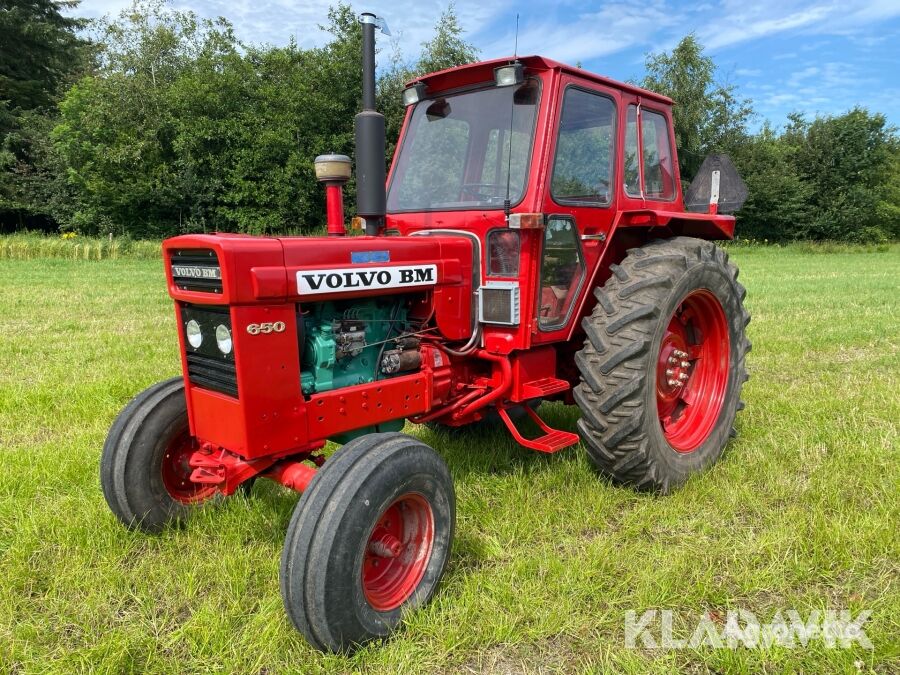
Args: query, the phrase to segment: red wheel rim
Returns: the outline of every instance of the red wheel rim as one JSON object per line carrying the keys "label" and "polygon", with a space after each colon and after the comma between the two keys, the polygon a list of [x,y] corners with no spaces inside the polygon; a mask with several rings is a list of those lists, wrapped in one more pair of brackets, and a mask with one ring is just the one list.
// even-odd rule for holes
{"label": "red wheel rim", "polygon": [[192,469],[189,464],[190,458],[196,449],[190,436],[186,431],[173,438],[164,452],[162,463],[162,478],[165,489],[174,500],[186,504],[195,503],[207,499],[215,493],[216,486],[202,485],[190,480]]}
{"label": "red wheel rim", "polygon": [[657,365],[656,389],[658,416],[665,437],[672,448],[681,453],[689,453],[695,450],[707,439],[714,427],[722,407],[728,382],[730,346],[726,317],[721,304],[714,294],[704,288],[690,292],[681,302],[670,319],[661,343]]}
{"label": "red wheel rim", "polygon": [[384,612],[397,608],[411,596],[422,580],[431,555],[434,538],[434,520],[431,507],[423,496],[415,493],[408,493],[395,500],[383,513],[374,527],[366,544],[362,569],[362,586],[366,599],[375,610]]}

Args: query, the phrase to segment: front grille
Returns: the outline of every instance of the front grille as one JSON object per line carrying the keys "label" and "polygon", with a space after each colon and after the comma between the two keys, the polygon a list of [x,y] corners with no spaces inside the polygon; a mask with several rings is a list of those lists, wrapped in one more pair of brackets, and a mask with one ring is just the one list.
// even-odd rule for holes
{"label": "front grille", "polygon": [[227,394],[237,399],[238,395],[235,362],[215,358],[196,353],[188,353],[187,358],[189,379],[191,383],[204,388]]}
{"label": "front grille", "polygon": [[198,322],[203,339],[198,348],[191,346],[185,334],[184,342],[188,367],[188,379],[194,385],[229,395],[238,398],[238,392],[234,348],[227,354],[223,354],[218,348],[215,337],[216,326],[223,325],[231,330],[230,308],[226,306],[212,306],[183,304],[181,308],[181,330],[185,331],[188,323],[192,320]]}
{"label": "front grille", "polygon": [[223,287],[219,262],[214,251],[207,249],[179,249],[172,252],[170,260],[174,283],[181,290],[217,293],[222,293]]}

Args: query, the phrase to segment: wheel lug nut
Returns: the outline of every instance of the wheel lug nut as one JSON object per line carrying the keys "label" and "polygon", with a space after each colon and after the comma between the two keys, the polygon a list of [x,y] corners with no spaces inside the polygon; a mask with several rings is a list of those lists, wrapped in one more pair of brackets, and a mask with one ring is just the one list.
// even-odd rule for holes
{"label": "wheel lug nut", "polygon": [[671,355],[668,359],[668,364],[671,365],[675,365],[678,363],[678,359],[672,356]]}
{"label": "wheel lug nut", "polygon": [[690,377],[685,373],[680,373],[678,377],[680,381],[685,381]]}
{"label": "wheel lug nut", "polygon": [[691,364],[687,361],[681,361],[681,364],[680,364],[682,368],[688,368],[690,365]]}
{"label": "wheel lug nut", "polygon": [[672,377],[675,373],[674,369],[668,368],[670,369],[666,369],[665,373],[668,377]]}
{"label": "wheel lug nut", "polygon": [[670,379],[667,382],[670,387],[674,387],[679,385],[680,383],[678,380]]}

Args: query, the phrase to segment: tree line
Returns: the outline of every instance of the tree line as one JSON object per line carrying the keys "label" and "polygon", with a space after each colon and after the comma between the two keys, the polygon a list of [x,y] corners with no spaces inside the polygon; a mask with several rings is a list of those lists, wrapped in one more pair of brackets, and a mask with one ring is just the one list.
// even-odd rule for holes
{"label": "tree line", "polygon": [[[258,234],[312,231],[324,226],[324,193],[314,178],[312,158],[327,151],[352,155],[353,119],[361,98],[361,34],[354,9],[341,1],[331,8],[322,27],[330,37],[323,47],[302,50],[294,41],[283,47],[242,44],[227,19],[205,20],[160,0],[139,0],[116,18],[92,22],[67,16],[79,3],[68,0],[3,0],[0,17],[4,47],[0,53],[0,229],[38,229],[149,238],[184,232],[222,230]],[[900,238],[900,139],[882,114],[855,108],[842,115],[807,118],[795,113],[781,130],[766,123],[753,133],[753,105],[731,86],[718,83],[715,64],[691,34],[670,52],[648,56],[642,85],[676,99],[675,122],[680,168],[685,185],[709,152],[730,153],[750,189],[750,197],[739,215],[738,236],[772,241],[798,239],[879,241]],[[405,82],[414,76],[476,60],[479,52],[465,40],[452,3],[436,22],[432,39],[423,44],[418,59],[408,64],[396,50],[379,54],[378,106],[387,119],[389,161],[404,115],[399,96]],[[353,181],[345,192],[349,207],[354,201]]]}

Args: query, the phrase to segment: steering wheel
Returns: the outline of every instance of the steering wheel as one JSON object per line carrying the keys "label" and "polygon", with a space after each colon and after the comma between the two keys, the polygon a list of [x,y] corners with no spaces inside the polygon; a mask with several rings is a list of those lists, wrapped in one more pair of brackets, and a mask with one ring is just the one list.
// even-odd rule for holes
{"label": "steering wheel", "polygon": [[[495,198],[499,196],[499,192],[504,186],[494,183],[482,183],[466,183],[462,184],[461,189],[463,193],[467,193],[481,200],[486,200],[491,198]],[[493,190],[493,194],[489,194],[480,190],[483,188],[489,189]]]}

